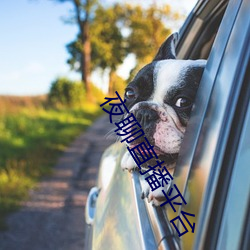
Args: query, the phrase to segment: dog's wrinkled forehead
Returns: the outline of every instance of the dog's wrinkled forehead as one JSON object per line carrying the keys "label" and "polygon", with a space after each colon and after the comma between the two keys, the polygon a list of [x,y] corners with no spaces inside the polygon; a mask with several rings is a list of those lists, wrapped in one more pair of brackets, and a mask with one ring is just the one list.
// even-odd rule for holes
{"label": "dog's wrinkled forehead", "polygon": [[152,81],[153,87],[153,93],[149,99],[155,101],[159,103],[163,102],[166,94],[175,90],[181,89],[187,87],[193,88],[199,84],[200,76],[202,72],[206,62],[205,60],[185,60],[167,59],[169,60],[164,60],[156,62],[153,66],[153,77]]}
{"label": "dog's wrinkled forehead", "polygon": [[[182,60],[176,59],[175,48],[178,38],[178,34],[174,33],[169,37],[165,41],[160,48],[152,62],[141,69],[134,78],[128,85],[125,90],[126,103],[128,108],[132,108],[132,106],[139,102],[152,101],[161,105],[169,105],[176,109],[176,112],[180,113],[182,111],[188,114],[187,109],[177,110],[177,107],[181,106],[181,108],[188,103],[193,102],[202,74],[206,64],[206,60]],[[191,105],[188,109],[191,110]]]}
{"label": "dog's wrinkled forehead", "polygon": [[177,93],[173,93],[174,91],[197,88],[202,73],[206,62],[205,60],[186,60],[169,59],[154,61],[141,69],[130,84],[127,86],[137,89],[140,98],[144,100],[145,99],[156,102],[161,103],[165,100],[167,95],[171,92],[174,94],[179,94]]}

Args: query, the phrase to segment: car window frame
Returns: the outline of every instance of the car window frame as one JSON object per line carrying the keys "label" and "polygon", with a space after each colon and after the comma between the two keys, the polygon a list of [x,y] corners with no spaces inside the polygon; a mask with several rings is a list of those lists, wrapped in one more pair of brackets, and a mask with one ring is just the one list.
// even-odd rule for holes
{"label": "car window frame", "polygon": [[[193,152],[186,150],[187,157],[185,159],[185,152],[184,157],[180,157],[177,167],[179,168],[176,174],[177,176],[178,182],[182,187],[182,192],[186,192],[188,180],[190,180],[192,175],[190,171],[190,165],[191,169],[196,167],[194,160],[197,155],[198,149],[204,142],[201,141],[203,130],[206,126],[205,121],[205,115],[208,110],[212,98],[211,94],[214,90],[214,85],[220,72],[221,64],[223,63],[223,59],[232,32],[232,28],[234,27],[234,23],[242,6],[241,5],[243,1],[230,1],[229,6],[223,19],[221,26],[223,27],[227,26],[227,36],[219,30],[219,37],[216,38],[215,45],[216,49],[212,49],[211,55],[210,55],[207,67],[204,73],[201,85],[210,84],[210,92],[205,88],[200,88],[197,94],[199,100],[195,104],[200,108],[195,108],[192,114],[187,130],[187,136],[185,136],[183,144],[193,149],[190,150]],[[203,213],[201,221],[196,229],[201,232],[197,233],[195,249],[203,249],[205,245],[204,245],[204,238],[206,234],[206,230],[207,224],[204,229],[204,223],[208,223],[208,215],[211,204],[205,202],[201,209]],[[197,123],[197,117],[201,117],[201,124]],[[232,111],[231,120],[234,115]],[[188,170],[183,167],[184,166],[189,168]],[[234,4],[238,2],[238,6]],[[208,103],[204,103],[204,99]],[[199,105],[202,101],[203,105]],[[204,91],[202,95],[199,94]],[[204,96],[205,93],[208,96]],[[224,148],[227,145],[223,145]],[[205,197],[207,194],[207,190],[206,192]],[[208,239],[211,241],[211,238]]]}
{"label": "car window frame", "polygon": [[[228,47],[237,48],[237,44],[240,48],[237,66],[238,70],[234,76],[232,90],[233,94],[228,102],[231,104],[227,113],[231,112],[231,122],[229,122],[227,130],[228,132],[223,135],[227,141],[225,143],[224,156],[220,166],[218,163],[212,166],[219,174],[217,185],[212,178],[213,171],[210,175],[208,185],[208,189],[215,185],[215,197],[210,198],[210,200],[214,200],[210,218],[208,228],[206,235],[205,244],[207,247],[211,243],[211,248],[215,249],[216,243],[221,232],[222,224],[221,224],[224,217],[224,213],[226,206],[227,199],[229,199],[230,195],[228,188],[232,183],[230,182],[234,179],[235,169],[240,167],[234,164],[239,149],[238,144],[241,139],[242,128],[244,124],[245,117],[249,103],[250,90],[249,81],[250,49],[249,44],[250,36],[249,32],[250,28],[250,20],[249,16],[250,6],[248,2],[243,0],[228,42]],[[239,35],[239,31],[242,26],[242,22],[247,28],[240,31],[240,38]],[[212,226],[216,220],[217,227]],[[235,201],[238,199],[235,196]],[[233,55],[232,58],[236,58]],[[223,230],[226,230],[225,226]],[[239,248],[241,249],[239,244]]]}
{"label": "car window frame", "polygon": [[[178,59],[202,59],[194,55],[196,52],[197,47],[197,43],[200,43],[200,37],[206,34],[207,26],[211,26],[211,22],[218,16],[223,14],[227,6],[229,0],[213,0],[207,1],[202,0],[198,1],[185,23],[180,30],[179,35],[180,33],[180,38],[176,46],[176,54]],[[208,58],[203,58],[206,59]]]}

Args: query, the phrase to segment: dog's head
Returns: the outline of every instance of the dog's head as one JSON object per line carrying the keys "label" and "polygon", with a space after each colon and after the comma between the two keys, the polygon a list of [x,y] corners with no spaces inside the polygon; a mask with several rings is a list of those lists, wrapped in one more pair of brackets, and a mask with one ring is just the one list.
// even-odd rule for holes
{"label": "dog's head", "polygon": [[[125,94],[126,104],[131,113],[133,113],[143,129],[146,137],[149,141],[151,145],[154,145],[154,151],[166,162],[170,163],[176,161],[189,117],[197,90],[206,62],[205,60],[180,60],[176,59],[175,51],[175,47],[178,37],[178,33],[173,34],[163,43],[153,61],[141,69],[137,74],[134,79],[130,82],[125,90]],[[141,137],[127,145],[130,147],[141,142],[144,137]]]}

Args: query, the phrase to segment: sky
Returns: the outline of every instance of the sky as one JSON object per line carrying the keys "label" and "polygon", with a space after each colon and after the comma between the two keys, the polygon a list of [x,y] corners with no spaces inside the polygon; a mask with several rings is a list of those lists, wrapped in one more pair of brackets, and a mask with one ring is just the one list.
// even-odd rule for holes
{"label": "sky", "polygon": [[[68,16],[72,7],[70,3],[59,4],[48,0],[1,0],[0,7],[0,95],[38,95],[48,93],[52,81],[61,76],[66,76],[75,80],[80,80],[80,75],[71,71],[66,62],[69,56],[64,45],[74,40],[78,31],[76,25],[68,25],[63,22],[62,18]],[[154,1],[158,3],[161,2],[173,4],[173,8],[177,8],[186,13],[191,10],[196,0],[166,0]],[[126,59],[124,65],[119,69],[119,74],[124,77],[128,76],[129,65],[133,64],[133,57]],[[94,74],[93,80],[100,83],[103,80],[108,81],[105,77],[101,80],[99,74]],[[132,3],[136,0],[124,0],[120,2]],[[103,0],[104,3],[109,4],[115,0]],[[144,3],[153,1],[136,1]]]}

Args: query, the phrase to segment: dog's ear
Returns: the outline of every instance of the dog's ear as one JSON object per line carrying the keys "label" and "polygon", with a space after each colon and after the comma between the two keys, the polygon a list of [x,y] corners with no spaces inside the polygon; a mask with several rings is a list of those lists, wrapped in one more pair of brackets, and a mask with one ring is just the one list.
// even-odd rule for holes
{"label": "dog's ear", "polygon": [[155,61],[167,59],[176,59],[176,54],[175,49],[178,39],[179,36],[178,33],[173,33],[172,35],[168,37],[164,43],[162,44],[157,53],[154,59],[152,60]]}

